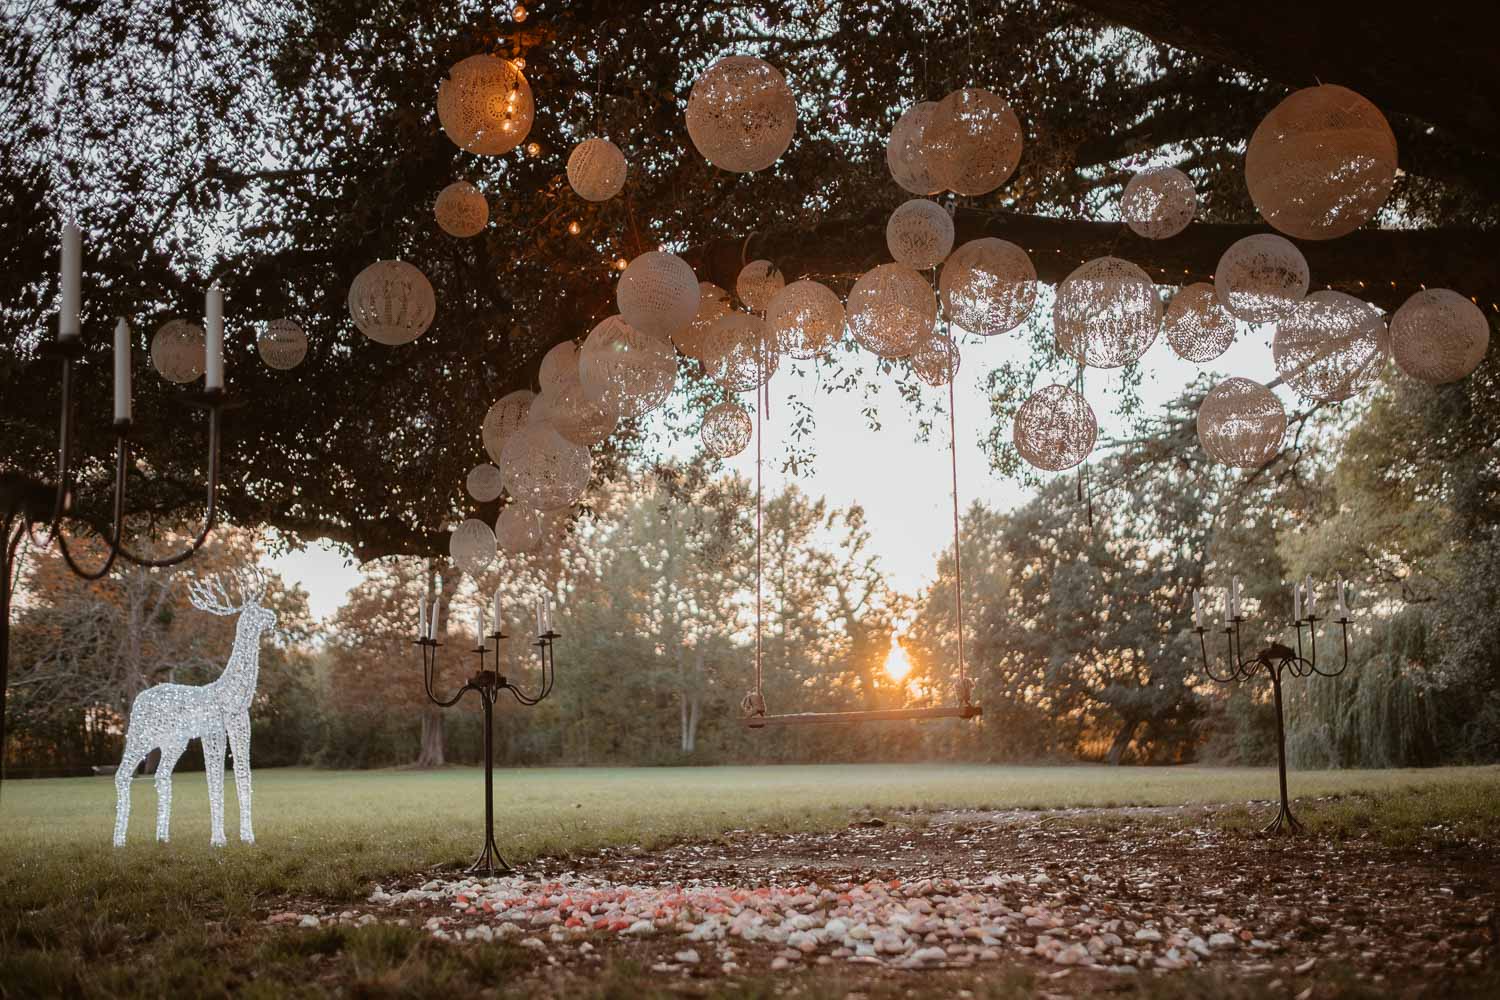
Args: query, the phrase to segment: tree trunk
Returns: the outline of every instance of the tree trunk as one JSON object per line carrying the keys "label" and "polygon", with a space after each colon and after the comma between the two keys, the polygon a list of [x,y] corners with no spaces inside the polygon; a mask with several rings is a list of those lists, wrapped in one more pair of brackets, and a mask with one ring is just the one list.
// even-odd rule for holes
{"label": "tree trunk", "polygon": [[445,765],[445,741],[444,718],[441,708],[429,707],[423,712],[420,752],[415,765],[420,768],[437,768]]}
{"label": "tree trunk", "polygon": [[1139,720],[1126,720],[1117,734],[1111,746],[1106,759],[1108,764],[1112,766],[1118,766],[1125,751],[1131,742],[1135,732],[1140,724]]}

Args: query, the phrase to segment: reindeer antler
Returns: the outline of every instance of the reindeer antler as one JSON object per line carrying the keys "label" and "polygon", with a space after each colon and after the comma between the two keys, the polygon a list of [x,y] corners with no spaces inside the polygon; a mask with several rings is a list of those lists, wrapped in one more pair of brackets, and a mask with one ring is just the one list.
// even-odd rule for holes
{"label": "reindeer antler", "polygon": [[[257,567],[250,567],[233,572],[226,579],[224,574],[212,574],[189,583],[189,599],[193,606],[217,615],[228,616],[240,613],[245,607],[258,605],[268,586],[268,577]],[[235,593],[231,597],[231,587]]]}

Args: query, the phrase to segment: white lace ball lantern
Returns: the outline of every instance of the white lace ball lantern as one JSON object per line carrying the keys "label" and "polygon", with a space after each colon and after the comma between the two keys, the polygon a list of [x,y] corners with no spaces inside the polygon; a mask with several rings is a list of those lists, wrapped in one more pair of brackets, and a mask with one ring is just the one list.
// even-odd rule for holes
{"label": "white lace ball lantern", "polygon": [[705,413],[700,433],[701,440],[706,451],[717,458],[729,458],[739,454],[749,445],[753,432],[753,423],[750,415],[744,407],[733,401],[725,401],[715,405]]}
{"label": "white lace ball lantern", "polygon": [[1310,272],[1304,256],[1289,240],[1274,234],[1256,234],[1237,241],[1220,257],[1213,280],[1220,302],[1235,316],[1251,323],[1271,322],[1290,313],[1306,295],[1310,284]]}
{"label": "white lace ball lantern", "polygon": [[903,113],[893,128],[886,147],[887,164],[893,178],[900,187],[914,194],[926,196],[941,192],[944,188],[936,180],[928,161],[929,151],[925,138],[925,131],[938,104],[929,101],[916,104]]}
{"label": "white lace ball lantern", "polygon": [[582,499],[592,473],[592,463],[588,448],[567,440],[550,424],[536,421],[519,430],[506,441],[499,464],[504,474],[506,487],[517,502],[538,511],[556,510],[572,506]]}
{"label": "white lace ball lantern", "polygon": [[580,355],[580,381],[588,397],[625,420],[639,417],[664,404],[675,386],[677,372],[676,355],[670,343],[636,330],[620,316],[611,316],[600,322],[585,340]]}
{"label": "white lace ball lantern", "polygon": [[1396,365],[1408,376],[1430,384],[1445,384],[1465,378],[1477,368],[1487,353],[1490,334],[1489,324],[1479,307],[1457,292],[1447,289],[1426,289],[1413,294],[1395,313],[1389,326]]}
{"label": "white lace ball lantern", "polygon": [[1015,329],[1028,318],[1034,308],[1037,292],[1037,276],[1033,263],[1023,248],[1004,240],[987,237],[970,241],[959,247],[944,263],[939,280],[939,289],[945,315],[962,329],[985,336],[992,336]]}
{"label": "white lace ball lantern", "polygon": [[1084,364],[1104,370],[1121,367],[1139,359],[1156,339],[1161,325],[1162,309],[1155,285],[1142,269],[1130,262],[1114,257],[1101,257],[1087,262],[1076,269],[1058,286],[1054,307],[1054,332],[1057,346],[1063,353]]}
{"label": "white lace ball lantern", "polygon": [[1336,402],[1351,398],[1375,382],[1381,376],[1390,354],[1390,335],[1380,310],[1344,292],[1325,290],[1311,293],[1291,313],[1278,322],[1272,340],[1273,360],[1278,373],[1296,392],[1313,401]]}
{"label": "white lace ball lantern", "polygon": [[482,231],[488,222],[489,212],[487,200],[477,187],[467,181],[457,181],[446,186],[439,194],[434,204],[434,215],[440,228],[450,235],[460,238],[473,237]]}
{"label": "white lace ball lantern", "polygon": [[283,318],[268,321],[257,336],[257,349],[264,362],[271,368],[279,370],[290,370],[300,365],[305,358],[308,350],[308,338],[301,325],[290,319]]}
{"label": "white lace ball lantern", "polygon": [[793,358],[805,360],[818,357],[837,343],[841,336],[845,319],[844,305],[833,291],[819,282],[803,279],[786,286],[775,295],[766,310],[766,326],[779,351]]}
{"label": "white lace ball lantern", "polygon": [[499,497],[504,487],[502,473],[498,467],[489,463],[482,463],[470,470],[466,478],[465,486],[468,493],[474,500],[483,503],[493,501]]}
{"label": "white lace ball lantern", "polygon": [[393,346],[409,343],[427,331],[435,316],[435,296],[431,284],[418,268],[405,262],[381,260],[369,265],[356,276],[350,287],[348,301],[351,316],[357,328],[368,338],[382,344]]}
{"label": "white lace ball lantern", "polygon": [[591,202],[601,202],[614,198],[622,189],[627,175],[627,165],[623,154],[615,144],[607,139],[597,137],[584,140],[575,146],[567,160],[566,173],[570,186],[579,197]]}
{"label": "white lace ball lantern", "polygon": [[534,117],[534,102],[530,87],[521,71],[512,61],[486,54],[479,54],[467,58],[455,65],[440,86],[437,103],[440,122],[448,137],[463,150],[480,155],[504,155],[521,144],[529,132]]}
{"label": "white lace ball lantern", "polygon": [[960,352],[955,341],[943,331],[934,333],[911,357],[910,361],[912,369],[917,378],[927,385],[937,387],[949,384],[956,378],[960,365]]}
{"label": "white lace ball lantern", "polygon": [[575,341],[567,340],[554,345],[543,357],[539,367],[538,381],[544,392],[580,385],[579,365],[580,347]]}
{"label": "white lace ball lantern", "polygon": [[624,320],[638,332],[667,342],[675,335],[687,329],[697,313],[700,299],[699,283],[690,265],[674,254],[661,251],[651,251],[637,256],[627,267],[621,276],[616,291],[617,305]]}
{"label": "white lace ball lantern", "polygon": [[1210,390],[1200,405],[1197,417],[1197,434],[1205,452],[1216,461],[1231,467],[1253,469],[1262,467],[1279,453],[1287,424],[1285,409],[1272,390],[1250,379],[1235,377],[1224,380]]}
{"label": "white lace ball lantern", "polygon": [[785,286],[785,277],[772,261],[761,259],[746,264],[739,273],[736,280],[736,294],[747,309],[757,313],[764,313],[772,300]]}
{"label": "white lace ball lantern", "polygon": [[491,460],[498,464],[506,441],[528,423],[529,413],[535,399],[535,394],[528,390],[516,390],[502,397],[489,408],[483,420],[481,430],[482,443]]}
{"label": "white lace ball lantern", "polygon": [[873,268],[858,279],[850,293],[847,308],[847,326],[856,343],[882,357],[891,358],[908,357],[932,336],[937,316],[937,302],[931,287],[923,276],[905,264],[891,263]]}
{"label": "white lace ball lantern", "polygon": [[751,56],[732,56],[719,60],[696,80],[690,93],[686,115],[687,131],[695,147],[713,165],[732,172],[751,172],[769,167],[787,150],[795,132],[797,120],[796,100],[782,73],[765,61]]}
{"label": "white lace ball lantern", "polygon": [[504,507],[498,515],[494,530],[499,548],[509,553],[518,555],[529,553],[537,549],[542,540],[543,530],[540,513],[519,503],[511,503]]}
{"label": "white lace ball lantern", "polygon": [[730,312],[732,308],[728,291],[711,282],[700,282],[698,308],[692,321],[687,328],[672,337],[673,344],[686,357],[701,360],[709,332],[716,321]]}
{"label": "white lace ball lantern", "polygon": [[1246,150],[1246,181],[1252,201],[1268,223],[1281,232],[1302,239],[1322,240],[1343,236],[1369,221],[1384,203],[1394,185],[1397,168],[1397,142],[1387,120],[1376,106],[1348,88],[1329,84],[1296,91],[1274,108],[1255,130]]}
{"label": "white lace ball lantern", "polygon": [[1182,359],[1200,364],[1212,361],[1224,354],[1234,341],[1237,331],[1235,319],[1219,300],[1214,285],[1199,281],[1181,288],[1168,305],[1163,324],[1167,340],[1173,351]]}
{"label": "white lace ball lantern", "polygon": [[1013,430],[1013,443],[1022,459],[1034,467],[1046,471],[1063,471],[1079,465],[1091,452],[1097,436],[1097,421],[1091,407],[1082,395],[1068,386],[1053,384],[1037,390],[1020,406],[1015,415]]}
{"label": "white lace ball lantern", "polygon": [[952,250],[954,241],[954,224],[947,211],[934,202],[926,199],[911,199],[899,206],[889,217],[886,232],[887,246],[894,260],[917,270],[924,270],[935,267],[943,262]]}
{"label": "white lace ball lantern", "polygon": [[702,362],[705,373],[718,384],[731,391],[749,391],[765,384],[775,372],[779,364],[779,349],[761,317],[741,312],[731,312],[717,321],[707,337]]}
{"label": "white lace ball lantern", "polygon": [[610,436],[618,426],[619,412],[604,399],[592,397],[579,381],[569,385],[545,389],[533,402],[528,423],[541,422],[550,423],[566,440],[588,447],[598,444]]}
{"label": "white lace ball lantern", "polygon": [[927,148],[927,162],[935,181],[942,187],[961,195],[976,196],[995,190],[1011,176],[1019,162],[1024,142],[1019,120],[1007,101],[992,92],[979,88],[966,88],[949,94],[938,103],[923,133]]}
{"label": "white lace ball lantern", "polygon": [[201,327],[186,320],[174,319],[163,324],[153,336],[150,351],[152,365],[163,378],[175,383],[185,383],[193,381],[203,374],[205,361],[205,333]]}
{"label": "white lace ball lantern", "polygon": [[460,570],[478,580],[494,563],[497,553],[496,534],[485,521],[470,517],[460,524],[450,535],[450,557]]}
{"label": "white lace ball lantern", "polygon": [[1135,174],[1125,186],[1121,200],[1121,214],[1128,227],[1139,236],[1154,240],[1166,239],[1176,235],[1186,228],[1196,215],[1197,197],[1193,182],[1184,172],[1172,167],[1155,167]]}

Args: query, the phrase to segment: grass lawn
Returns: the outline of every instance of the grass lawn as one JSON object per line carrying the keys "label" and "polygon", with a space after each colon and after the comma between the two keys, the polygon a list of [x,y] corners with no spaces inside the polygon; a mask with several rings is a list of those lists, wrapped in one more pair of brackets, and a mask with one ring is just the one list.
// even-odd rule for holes
{"label": "grass lawn", "polygon": [[[232,783],[226,780],[228,849],[210,849],[204,775],[182,774],[175,782],[172,844],[153,843],[155,796],[150,780],[136,780],[128,848],[110,848],[115,789],[108,778],[7,781],[0,795],[0,996],[48,992],[135,995],[246,989],[260,982],[280,994],[290,986],[271,973],[285,958],[259,934],[265,909],[288,897],[361,900],[377,878],[470,859],[482,838],[482,771],[466,768],[435,772],[272,770],[255,773],[255,847],[239,845]],[[497,840],[512,863],[620,844],[654,844],[749,826],[785,830],[841,828],[855,810],[941,807],[1027,808],[1243,802],[1275,796],[1274,769],[830,765],[814,766],[618,769],[583,768],[500,771],[496,777]],[[1290,776],[1294,796],[1345,796],[1308,814],[1325,831],[1373,826],[1388,838],[1413,839],[1438,822],[1460,835],[1492,835],[1500,826],[1500,767],[1386,771],[1302,772]],[[456,956],[461,967],[435,966],[474,985],[473,956]]]}

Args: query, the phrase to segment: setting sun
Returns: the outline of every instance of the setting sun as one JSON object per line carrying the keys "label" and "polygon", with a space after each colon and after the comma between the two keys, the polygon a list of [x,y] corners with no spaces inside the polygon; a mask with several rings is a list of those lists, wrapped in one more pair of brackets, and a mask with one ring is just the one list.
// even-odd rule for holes
{"label": "setting sun", "polygon": [[900,682],[906,679],[912,669],[912,665],[907,653],[896,637],[892,636],[890,649],[884,664],[884,671],[892,681]]}

